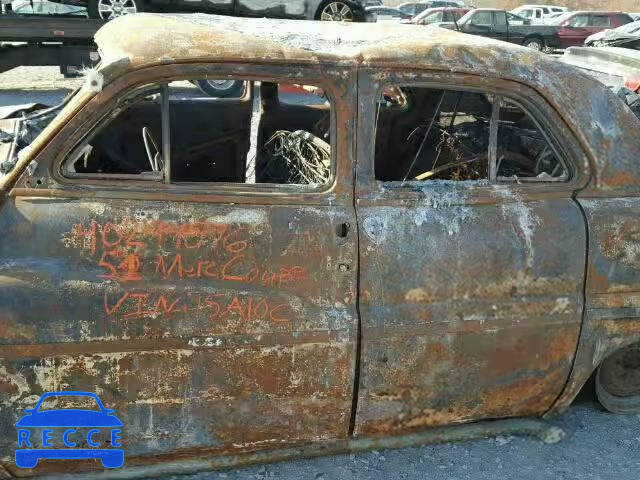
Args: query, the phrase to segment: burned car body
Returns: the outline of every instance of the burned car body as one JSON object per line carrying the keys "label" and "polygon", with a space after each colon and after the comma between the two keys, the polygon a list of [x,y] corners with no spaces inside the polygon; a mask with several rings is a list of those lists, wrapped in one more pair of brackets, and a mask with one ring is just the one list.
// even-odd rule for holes
{"label": "burned car body", "polygon": [[[458,32],[417,30],[409,39],[404,26],[327,24],[198,16],[178,18],[142,14],[112,20],[95,36],[104,62],[33,143],[21,150],[0,181],[0,283],[1,456],[5,470],[15,473],[12,458],[16,419],[46,391],[94,391],[122,422],[126,468],[149,465],[220,466],[327,451],[360,439],[371,447],[386,438],[433,428],[442,439],[441,427],[490,419],[549,416],[566,408],[602,362],[599,396],[609,409],[623,411],[640,393],[619,379],[640,338],[637,247],[640,144],[637,139],[638,120],[594,80],[537,52],[491,40],[473,41]],[[202,101],[179,90],[197,78],[232,78],[252,84],[244,98]],[[316,102],[287,101],[288,85],[313,86],[324,95]],[[62,468],[42,461],[33,474]]]}
{"label": "burned car body", "polygon": [[640,49],[640,21],[636,21],[614,29],[603,31],[592,35],[585,40],[585,46],[606,47],[622,47],[632,49]]}

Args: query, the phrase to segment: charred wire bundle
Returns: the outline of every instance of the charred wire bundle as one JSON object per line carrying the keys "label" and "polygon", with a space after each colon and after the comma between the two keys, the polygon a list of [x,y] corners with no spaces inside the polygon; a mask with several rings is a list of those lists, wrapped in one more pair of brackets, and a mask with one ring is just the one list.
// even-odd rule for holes
{"label": "charred wire bundle", "polygon": [[270,157],[264,168],[267,177],[280,180],[290,184],[305,184],[314,185],[327,183],[330,175],[330,160],[331,152],[330,145],[320,138],[308,132],[300,130],[295,131],[279,130],[274,133],[265,144]]}

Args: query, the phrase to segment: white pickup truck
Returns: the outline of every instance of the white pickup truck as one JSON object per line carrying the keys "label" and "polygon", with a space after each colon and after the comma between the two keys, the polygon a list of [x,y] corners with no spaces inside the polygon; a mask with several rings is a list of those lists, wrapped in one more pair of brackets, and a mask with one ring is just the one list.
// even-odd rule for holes
{"label": "white pickup truck", "polygon": [[568,7],[545,5],[523,5],[510,12],[530,20],[531,24],[544,24],[549,17],[553,18],[555,16],[569,11]]}

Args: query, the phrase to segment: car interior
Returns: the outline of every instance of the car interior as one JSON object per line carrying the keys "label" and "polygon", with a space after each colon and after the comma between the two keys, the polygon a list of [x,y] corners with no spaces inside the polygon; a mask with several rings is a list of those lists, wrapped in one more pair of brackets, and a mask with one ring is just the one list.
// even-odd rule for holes
{"label": "car interior", "polygon": [[[514,102],[487,93],[411,87],[384,88],[378,107],[376,136],[375,163],[376,180],[385,181],[399,181],[436,179],[447,180],[479,180],[488,179],[492,124],[496,129],[496,165],[497,179],[524,181],[564,181],[567,177],[566,169],[538,126],[528,114]],[[500,101],[493,121],[495,101]]]}
{"label": "car interior", "polygon": [[[241,97],[229,99],[202,98],[189,82],[174,82],[163,92],[160,86],[152,86],[128,97],[69,158],[66,173],[72,175],[121,175],[162,180],[163,166],[166,156],[162,154],[162,95],[168,95],[170,143],[171,182],[206,182],[323,185],[329,181],[331,168],[330,122],[330,105],[318,88],[305,86],[283,87],[271,82],[248,83]],[[403,86],[384,89],[378,105],[375,164],[376,179],[382,181],[463,180],[489,180],[491,129],[495,127],[496,181],[566,181],[568,172],[536,122],[515,102],[488,93]]]}
{"label": "car interior", "polygon": [[331,152],[330,141],[330,104],[316,87],[284,86],[266,82],[255,84],[247,82],[242,97],[226,99],[206,98],[188,82],[173,82],[163,94],[160,86],[152,86],[128,97],[72,154],[66,162],[65,173],[73,176],[116,175],[134,175],[151,177],[163,171],[162,138],[162,94],[169,95],[169,113],[171,182],[216,182],[320,185],[329,181]]}

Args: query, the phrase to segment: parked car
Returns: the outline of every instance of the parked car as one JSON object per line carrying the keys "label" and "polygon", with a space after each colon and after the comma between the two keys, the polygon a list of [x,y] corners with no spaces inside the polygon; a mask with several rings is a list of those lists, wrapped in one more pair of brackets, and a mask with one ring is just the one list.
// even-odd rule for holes
{"label": "parked car", "polygon": [[554,19],[558,18],[566,13],[567,12],[554,12],[556,13],[551,13],[545,16],[543,20],[543,24],[552,24]]}
{"label": "parked car", "polygon": [[86,7],[90,18],[100,18],[108,20],[121,16],[138,12],[169,12],[180,13],[196,12],[249,17],[286,18],[331,21],[365,21],[364,5],[358,0],[243,0],[232,1],[184,0],[173,0],[169,2],[162,0],[50,0],[56,2]]}
{"label": "parked car", "polygon": [[511,10],[511,13],[518,15],[529,20],[533,24],[544,24],[546,19],[553,14],[560,14],[569,11],[568,7],[547,5],[524,5]]}
{"label": "parked car", "polygon": [[558,27],[558,35],[561,48],[566,48],[572,46],[579,46],[583,45],[587,37],[602,30],[614,28],[633,22],[633,20],[628,14],[620,12],[601,12],[578,11],[567,13],[558,17],[548,24]]}
{"label": "parked car", "polygon": [[[614,47],[570,47],[559,57],[559,61],[575,66],[590,74],[608,87],[619,88],[626,85],[629,89],[630,83],[640,76],[640,51],[630,49]],[[637,88],[631,88],[634,92]]]}
{"label": "parked car", "polygon": [[531,20],[527,18],[518,15],[511,12],[507,12],[507,17],[510,25],[531,25]]}
{"label": "parked car", "polygon": [[413,23],[419,25],[438,25],[442,23],[455,23],[462,17],[471,10],[470,8],[448,7],[443,7],[437,8],[428,9],[413,18],[410,23]]}
{"label": "parked car", "polygon": [[617,95],[630,109],[640,119],[640,51],[623,48],[611,47],[570,47],[559,59],[560,61],[580,68],[614,91]]}
{"label": "parked car", "polygon": [[640,20],[640,13],[629,13],[629,14],[635,21]]}
{"label": "parked car", "polygon": [[589,36],[585,41],[585,46],[607,47],[605,46],[620,47],[635,49],[640,49],[640,21],[636,21],[611,30],[604,30]]}
{"label": "parked car", "polygon": [[462,32],[478,35],[518,44],[537,50],[552,49],[558,46],[557,28],[541,25],[522,25],[522,18],[500,9],[476,9],[470,11],[455,24],[442,24],[444,28],[456,29]]}
{"label": "parked car", "polygon": [[[143,473],[146,477],[354,449],[379,448],[488,434],[561,433],[531,418],[556,414],[569,405],[594,372],[597,397],[611,411],[640,414],[640,390],[637,383],[640,328],[640,271],[636,233],[640,228],[640,122],[613,95],[587,75],[548,56],[489,38],[474,43],[467,34],[399,25],[351,25],[264,19],[146,14],[120,17],[102,27],[95,38],[104,60],[36,138],[32,135],[47,122],[45,114],[28,114],[2,130],[10,137],[0,180],[0,306],[4,330],[0,358],[0,460],[7,475],[22,476],[13,462],[16,419],[49,385],[100,392],[100,399],[116,411],[126,434],[126,460],[120,477]],[[203,77],[245,80],[252,84],[243,98],[215,100],[172,95],[174,87]],[[314,105],[285,101],[279,87],[293,81],[325,92]],[[37,473],[44,475],[60,465],[42,462]]]}
{"label": "parked car", "polygon": [[425,10],[430,8],[449,7],[460,7],[462,3],[454,0],[449,1],[447,0],[426,0],[428,1],[414,2],[406,2],[401,4],[396,7],[404,13],[409,15],[413,17],[419,14]]}
{"label": "parked car", "polygon": [[399,23],[404,20],[411,19],[410,15],[404,13],[398,9],[389,7],[379,6],[365,7],[366,17],[368,22],[395,22]]}

